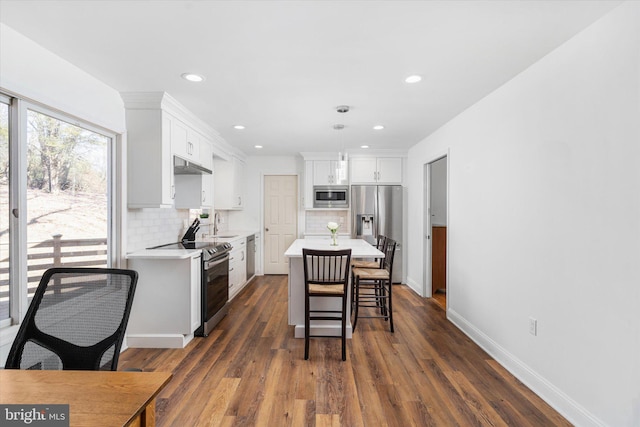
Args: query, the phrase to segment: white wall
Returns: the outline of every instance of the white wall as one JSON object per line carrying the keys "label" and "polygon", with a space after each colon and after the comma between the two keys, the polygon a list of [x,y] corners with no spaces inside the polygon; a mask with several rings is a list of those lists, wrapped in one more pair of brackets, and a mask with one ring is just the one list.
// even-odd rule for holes
{"label": "white wall", "polygon": [[[301,178],[298,184],[299,193],[301,191],[303,174],[303,162],[301,157],[297,156],[249,156],[245,162],[245,191],[246,203],[243,211],[229,211],[229,221],[228,228],[231,230],[260,230],[262,224],[261,211],[262,213],[263,175],[297,175]],[[304,226],[304,220],[303,211],[299,211],[301,212],[298,219],[298,226],[299,232]],[[302,209],[302,201],[299,199],[299,209]]]}
{"label": "white wall", "polygon": [[6,25],[0,23],[0,88],[31,99],[117,133],[125,132],[125,114],[122,100],[118,92],[80,69],[38,45]]}
{"label": "white wall", "polygon": [[[449,149],[450,179],[448,317],[576,425],[640,426],[640,24],[640,3],[628,1],[412,148],[409,153],[409,230],[409,265],[408,278],[411,285],[421,289],[423,273],[423,216],[424,190],[422,186],[424,165]],[[528,334],[528,316],[538,319],[538,337]]]}

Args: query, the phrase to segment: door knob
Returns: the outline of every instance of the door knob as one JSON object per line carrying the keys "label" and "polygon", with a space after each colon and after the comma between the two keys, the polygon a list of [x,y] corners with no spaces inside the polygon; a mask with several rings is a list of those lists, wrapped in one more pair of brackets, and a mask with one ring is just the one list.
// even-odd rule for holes
{"label": "door knob", "polygon": [[267,228],[265,228],[265,231],[267,232],[270,230]]}

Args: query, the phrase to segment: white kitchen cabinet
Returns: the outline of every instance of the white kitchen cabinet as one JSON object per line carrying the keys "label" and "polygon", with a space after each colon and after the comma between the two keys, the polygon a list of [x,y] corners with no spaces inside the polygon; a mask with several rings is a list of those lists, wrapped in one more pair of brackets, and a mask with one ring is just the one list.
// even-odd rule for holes
{"label": "white kitchen cabinet", "polygon": [[313,166],[313,185],[344,185],[348,184],[348,175],[345,163],[331,160],[316,160],[312,162]]}
{"label": "white kitchen cabinet", "polygon": [[402,184],[402,157],[358,157],[351,159],[350,171],[351,173],[351,184]]}
{"label": "white kitchen cabinet", "polygon": [[201,138],[199,134],[188,126],[174,117],[171,129],[171,142],[173,154],[185,159],[199,164],[203,164],[200,157],[200,142]]}
{"label": "white kitchen cabinet", "polygon": [[229,264],[229,300],[233,299],[245,285],[247,280],[246,273],[246,237],[242,237],[242,238],[234,240],[230,242],[233,247],[230,253]]}
{"label": "white kitchen cabinet", "polygon": [[[177,179],[181,181],[178,185],[174,176],[174,155],[211,169],[213,148],[210,142],[199,132],[189,125],[195,118],[189,117],[185,109],[166,93],[160,92],[130,92],[121,94],[125,105],[127,133],[127,190],[129,208],[144,208],[173,207],[177,187],[195,194],[180,194],[179,208],[212,207],[211,185],[205,180],[195,188],[184,183],[181,177]],[[208,202],[193,204],[193,200],[200,201],[203,196]]]}
{"label": "white kitchen cabinet", "polygon": [[313,208],[313,186],[339,185],[348,185],[348,167],[346,162],[339,162],[335,160],[305,160],[304,191],[304,206],[307,210]]}
{"label": "white kitchen cabinet", "polygon": [[201,325],[201,253],[195,252],[188,258],[128,258],[128,267],[137,271],[139,276],[127,329],[127,342],[129,347],[150,347],[181,348],[193,338],[194,331]]}
{"label": "white kitchen cabinet", "polygon": [[221,210],[239,210],[244,208],[244,162],[236,157],[232,157],[228,162],[218,158],[214,159],[214,181],[215,203],[215,208]]}
{"label": "white kitchen cabinet", "polygon": [[[175,208],[180,209],[213,209],[214,205],[213,186],[213,174],[204,174],[200,175],[174,175],[175,195]],[[211,145],[207,142],[201,139],[200,144],[200,154],[202,166],[208,169],[212,169],[213,165],[213,157]]]}
{"label": "white kitchen cabinet", "polygon": [[132,208],[157,207],[172,207],[175,191],[173,169],[173,157],[171,149],[171,139],[172,117],[168,114],[160,110],[128,110],[126,111],[127,133],[127,184],[128,206]]}
{"label": "white kitchen cabinet", "polygon": [[213,209],[213,176],[210,174],[204,174],[202,175],[174,175],[176,193],[175,198],[175,209]]}

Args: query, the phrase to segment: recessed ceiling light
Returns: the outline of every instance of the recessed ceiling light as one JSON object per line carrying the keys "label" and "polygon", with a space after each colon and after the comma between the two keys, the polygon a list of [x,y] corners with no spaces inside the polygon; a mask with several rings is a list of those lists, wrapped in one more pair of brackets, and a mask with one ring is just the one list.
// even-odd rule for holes
{"label": "recessed ceiling light", "polygon": [[377,125],[372,128],[375,130],[383,130],[384,128],[384,126],[382,125]]}
{"label": "recessed ceiling light", "polygon": [[370,147],[367,145],[361,145],[361,148],[366,149]]}
{"label": "recessed ceiling light", "polygon": [[411,75],[405,79],[405,82],[410,83],[416,83],[421,81],[422,79],[422,77],[418,75]]}
{"label": "recessed ceiling light", "polygon": [[241,125],[234,125],[233,128],[237,130],[244,130],[245,128],[245,126]]}
{"label": "recessed ceiling light", "polygon": [[260,149],[264,147],[261,145],[256,145],[254,146],[256,149]]}
{"label": "recessed ceiling light", "polygon": [[191,82],[202,82],[204,79],[204,77],[200,75],[192,73],[185,73],[181,75],[182,78]]}

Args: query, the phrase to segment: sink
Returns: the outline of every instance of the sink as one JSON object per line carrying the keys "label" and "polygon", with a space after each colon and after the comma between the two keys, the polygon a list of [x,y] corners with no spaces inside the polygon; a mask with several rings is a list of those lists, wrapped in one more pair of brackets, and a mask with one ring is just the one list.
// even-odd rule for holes
{"label": "sink", "polygon": [[233,238],[238,236],[237,234],[235,235],[213,235],[213,237],[218,238]]}

